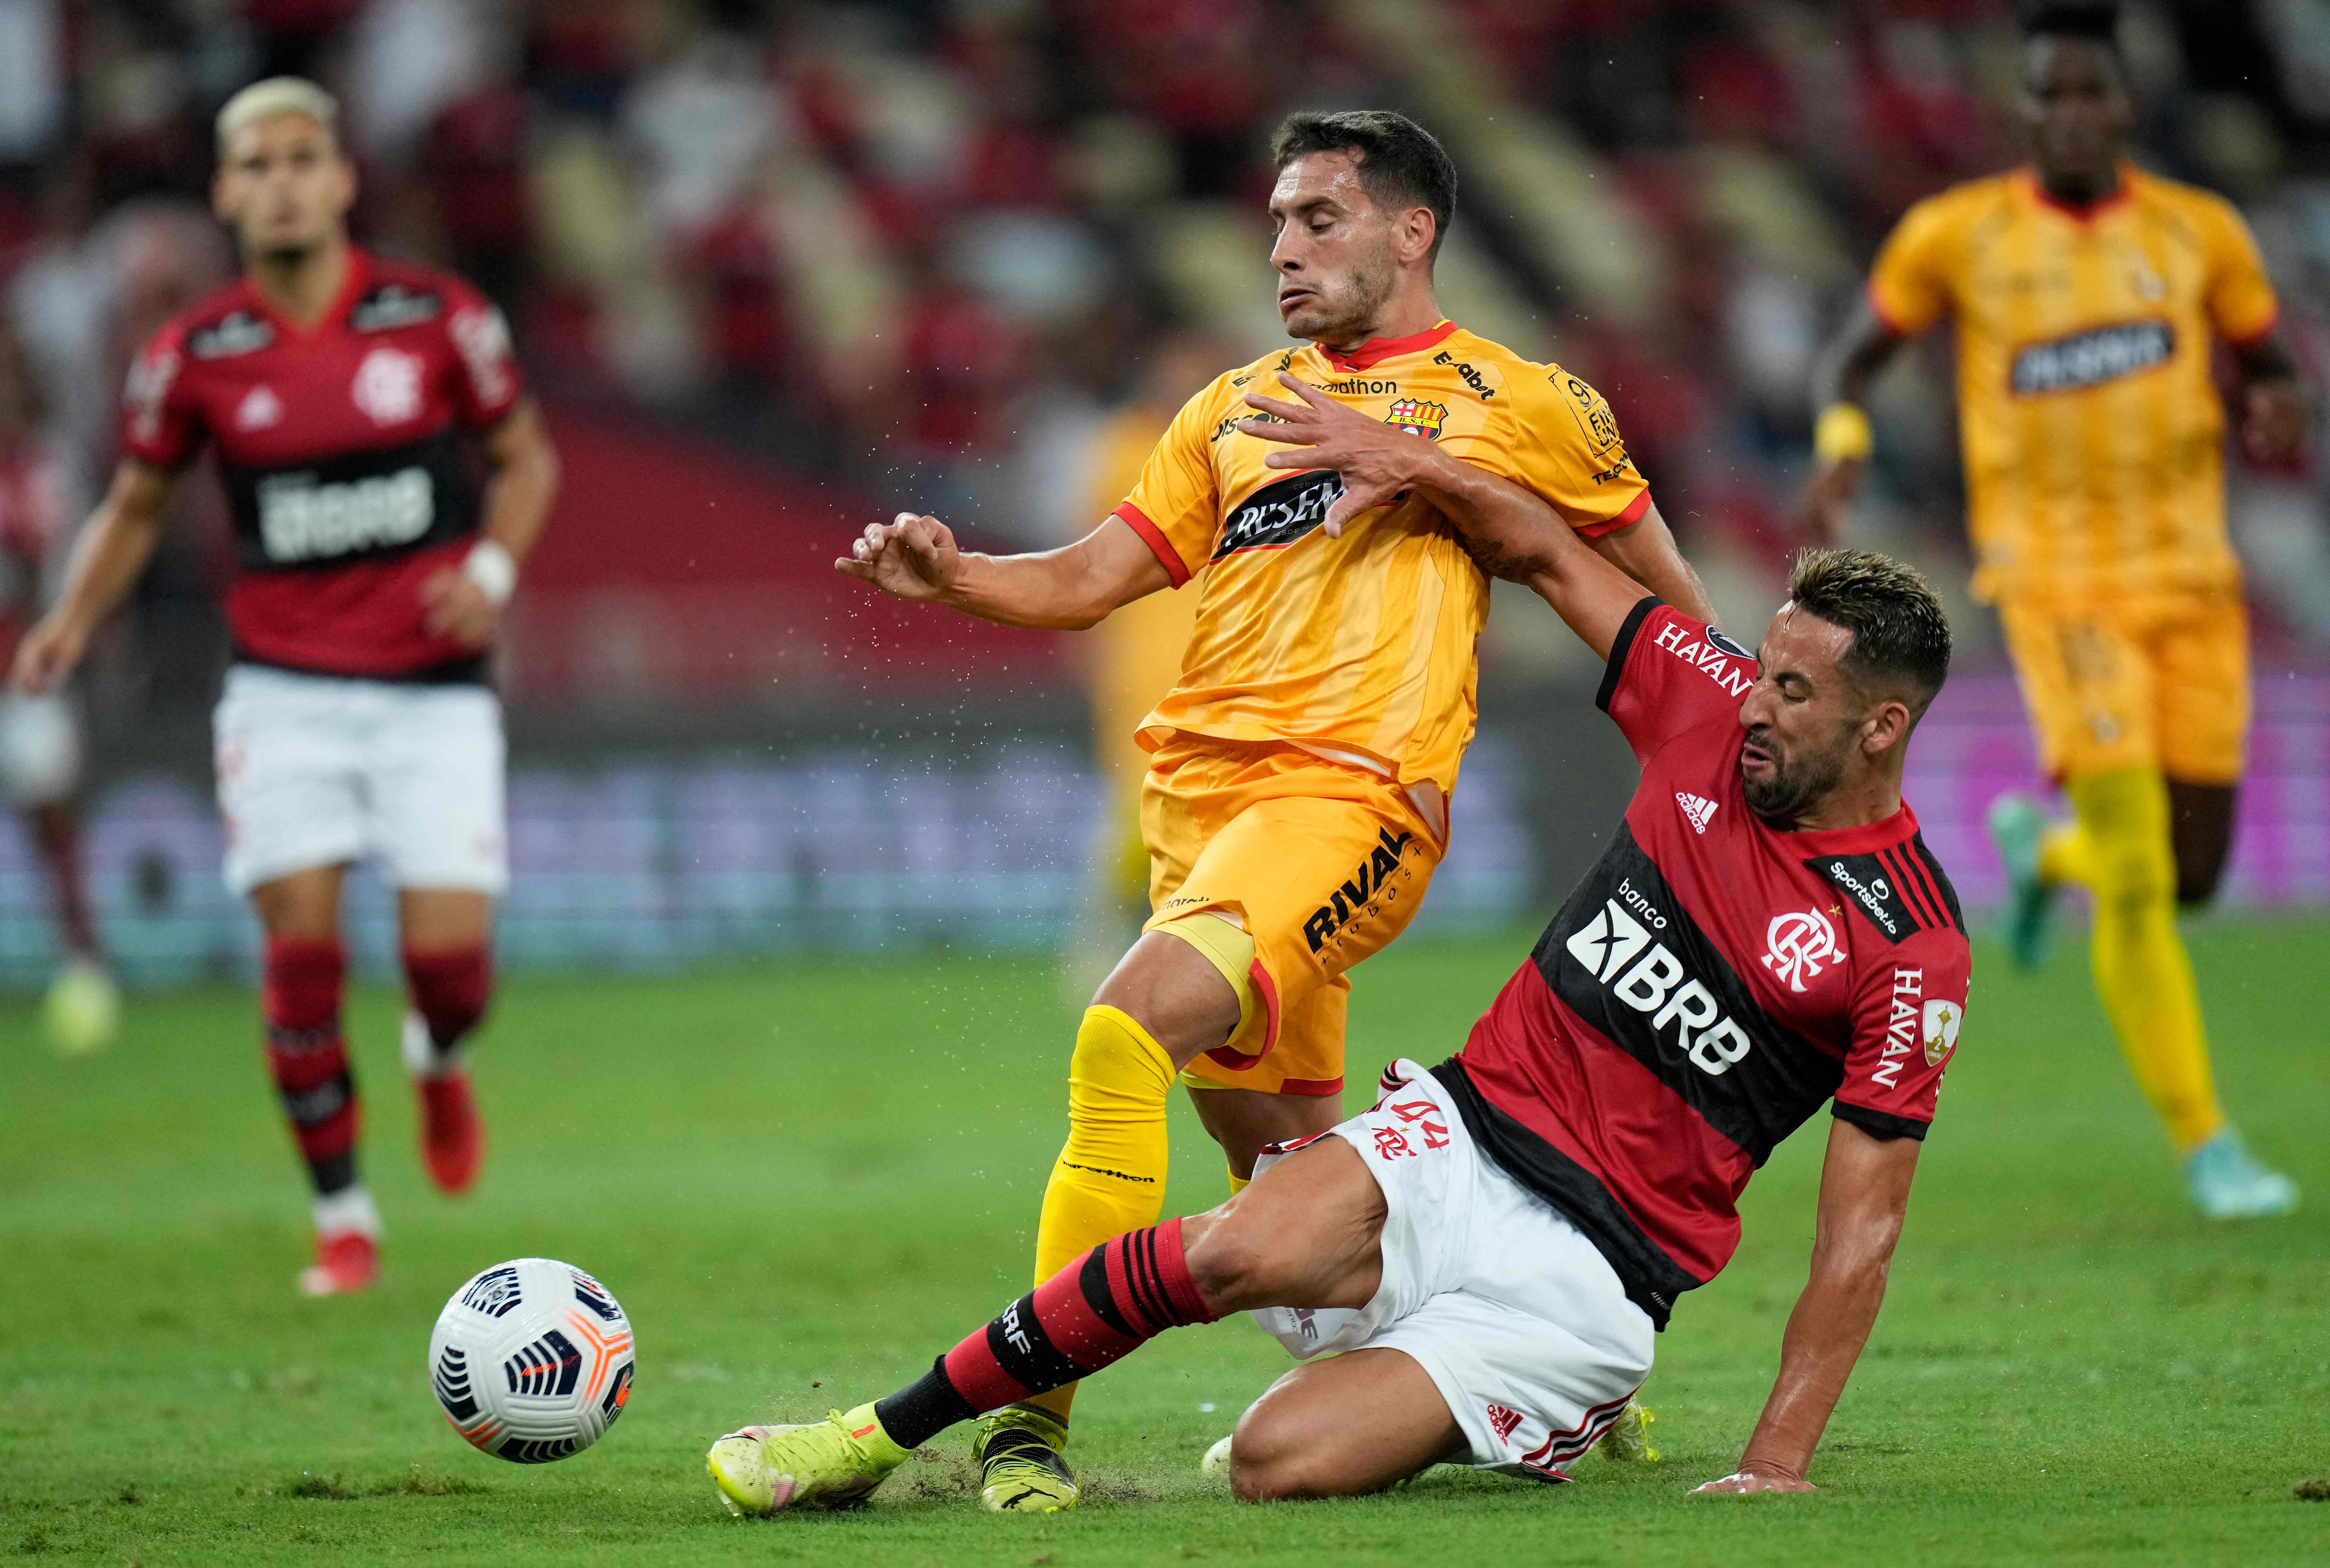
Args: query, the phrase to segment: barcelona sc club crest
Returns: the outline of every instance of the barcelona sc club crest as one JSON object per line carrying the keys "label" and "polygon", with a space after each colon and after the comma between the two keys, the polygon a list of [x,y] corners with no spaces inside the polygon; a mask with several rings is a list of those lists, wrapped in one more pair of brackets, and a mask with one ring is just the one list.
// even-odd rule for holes
{"label": "barcelona sc club crest", "polygon": [[1442,403],[1405,397],[1392,402],[1385,422],[1409,434],[1437,439],[1448,411]]}

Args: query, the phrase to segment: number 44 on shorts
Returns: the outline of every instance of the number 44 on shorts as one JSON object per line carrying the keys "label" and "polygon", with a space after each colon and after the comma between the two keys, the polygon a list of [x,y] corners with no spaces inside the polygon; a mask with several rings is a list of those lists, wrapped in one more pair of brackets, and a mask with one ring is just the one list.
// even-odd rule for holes
{"label": "number 44 on shorts", "polygon": [[1383,1109],[1399,1117],[1409,1128],[1378,1127],[1374,1134],[1378,1157],[1385,1159],[1417,1156],[1419,1152],[1409,1141],[1409,1130],[1419,1131],[1426,1149],[1436,1149],[1447,1147],[1451,1141],[1446,1125],[1434,1119],[1440,1114],[1439,1107],[1427,1100],[1390,1103]]}

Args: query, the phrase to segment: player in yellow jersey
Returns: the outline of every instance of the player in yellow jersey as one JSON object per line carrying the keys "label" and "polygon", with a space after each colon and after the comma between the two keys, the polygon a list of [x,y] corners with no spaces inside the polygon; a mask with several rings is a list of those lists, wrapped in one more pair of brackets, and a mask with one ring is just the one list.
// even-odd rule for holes
{"label": "player in yellow jersey", "polygon": [[2019,965],[2040,962],[2052,893],[2077,883],[2094,895],[2094,979],[2126,1056],[2183,1157],[2193,1203],[2214,1219],[2277,1214],[2295,1206],[2296,1185],[2250,1157],[2216,1100],[2193,969],[2174,924],[2177,906],[2212,896],[2228,853],[2249,706],[2240,567],[2226,534],[2222,462],[2226,419],[2211,375],[2212,345],[2228,344],[2243,376],[2242,437],[2261,458],[2293,454],[2305,425],[2305,399],[2276,331],[2277,301],[2249,232],[2233,206],[2213,194],[2141,171],[2120,155],[2133,117],[2112,5],[2048,4],[2026,14],[2022,108],[2032,165],[1958,186],[1914,206],[1881,249],[1861,308],[1826,355],[1815,391],[1821,468],[1807,506],[1815,533],[1833,538],[1871,447],[1861,392],[1898,345],[1948,315],[1956,321],[1959,411],[1978,597],[1996,606],[2047,767],[2069,792],[2075,820],[2051,827],[2034,801],[2011,795],[1994,805],[1991,825],[2015,889],[2006,937]]}
{"label": "player in yellow jersey", "polygon": [[[1085,628],[1130,601],[1203,575],[1195,628],[1172,690],[1140,726],[1150,765],[1141,808],[1154,914],[1085,1012],[1070,1061],[1070,1133],[1045,1192],[1035,1271],[1040,1280],[1102,1241],[1155,1223],[1166,1175],[1166,1100],[1179,1074],[1241,1185],[1264,1146],[1322,1131],[1340,1119],[1347,970],[1389,942],[1414,915],[1443,853],[1460,760],[1475,727],[1476,641],[1488,608],[1488,579],[1429,503],[1403,494],[1360,510],[1338,472],[1240,428],[1294,381],[1534,492],[1638,582],[1701,617],[1708,609],[1629,458],[1607,403],[1583,381],[1473,335],[1441,316],[1432,288],[1432,263],[1454,204],[1455,173],[1436,140],[1402,116],[1363,111],[1290,118],[1272,144],[1279,175],[1270,203],[1280,312],[1291,336],[1311,341],[1224,373],[1182,406],[1123,503],[1077,544],[1041,554],[994,558],[961,552],[943,524],[912,514],[870,528],[838,568],[901,598],[942,603],[1012,626]],[[990,1508],[1052,1511],[1076,1500],[1064,1459],[1068,1388],[1008,1408],[983,1421],[977,1444]]]}

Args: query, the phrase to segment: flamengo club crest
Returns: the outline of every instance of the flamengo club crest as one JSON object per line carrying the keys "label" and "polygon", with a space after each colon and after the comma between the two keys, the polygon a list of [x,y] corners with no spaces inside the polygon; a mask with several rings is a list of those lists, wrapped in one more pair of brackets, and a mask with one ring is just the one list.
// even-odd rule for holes
{"label": "flamengo club crest", "polygon": [[1447,412],[1446,407],[1441,403],[1412,398],[1403,398],[1393,401],[1386,419],[1387,424],[1410,434],[1437,440]]}
{"label": "flamengo club crest", "polygon": [[1814,909],[1775,916],[1767,929],[1767,950],[1761,961],[1796,993],[1806,991],[1805,980],[1818,976],[1825,966],[1844,954],[1833,926],[1823,915]]}
{"label": "flamengo club crest", "polygon": [[401,423],[415,418],[421,411],[423,364],[418,355],[386,346],[374,348],[360,362],[349,392],[355,407],[381,426]]}

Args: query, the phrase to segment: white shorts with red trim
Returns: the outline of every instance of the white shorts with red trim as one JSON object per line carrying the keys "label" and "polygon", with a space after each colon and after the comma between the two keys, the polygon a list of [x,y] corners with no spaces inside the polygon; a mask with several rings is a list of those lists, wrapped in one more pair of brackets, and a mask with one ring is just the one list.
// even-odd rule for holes
{"label": "white shorts with red trim", "polygon": [[1470,1445],[1473,1467],[1558,1482],[1618,1416],[1651,1370],[1654,1329],[1597,1249],[1567,1220],[1482,1156],[1435,1078],[1405,1059],[1387,1068],[1378,1107],[1331,1129],[1359,1152],[1383,1190],[1388,1210],[1382,1230],[1383,1280],[1375,1299],[1359,1310],[1272,1308],[1252,1315],[1298,1358],[1363,1348],[1397,1348],[1414,1358],[1432,1379]]}
{"label": "white shorts with red trim", "polygon": [[505,744],[497,697],[475,685],[412,685],[315,675],[241,664],[230,669],[213,722],[218,787],[226,842],[224,878],[237,894],[297,872],[376,856],[393,887],[501,893],[507,881],[504,814]]}

